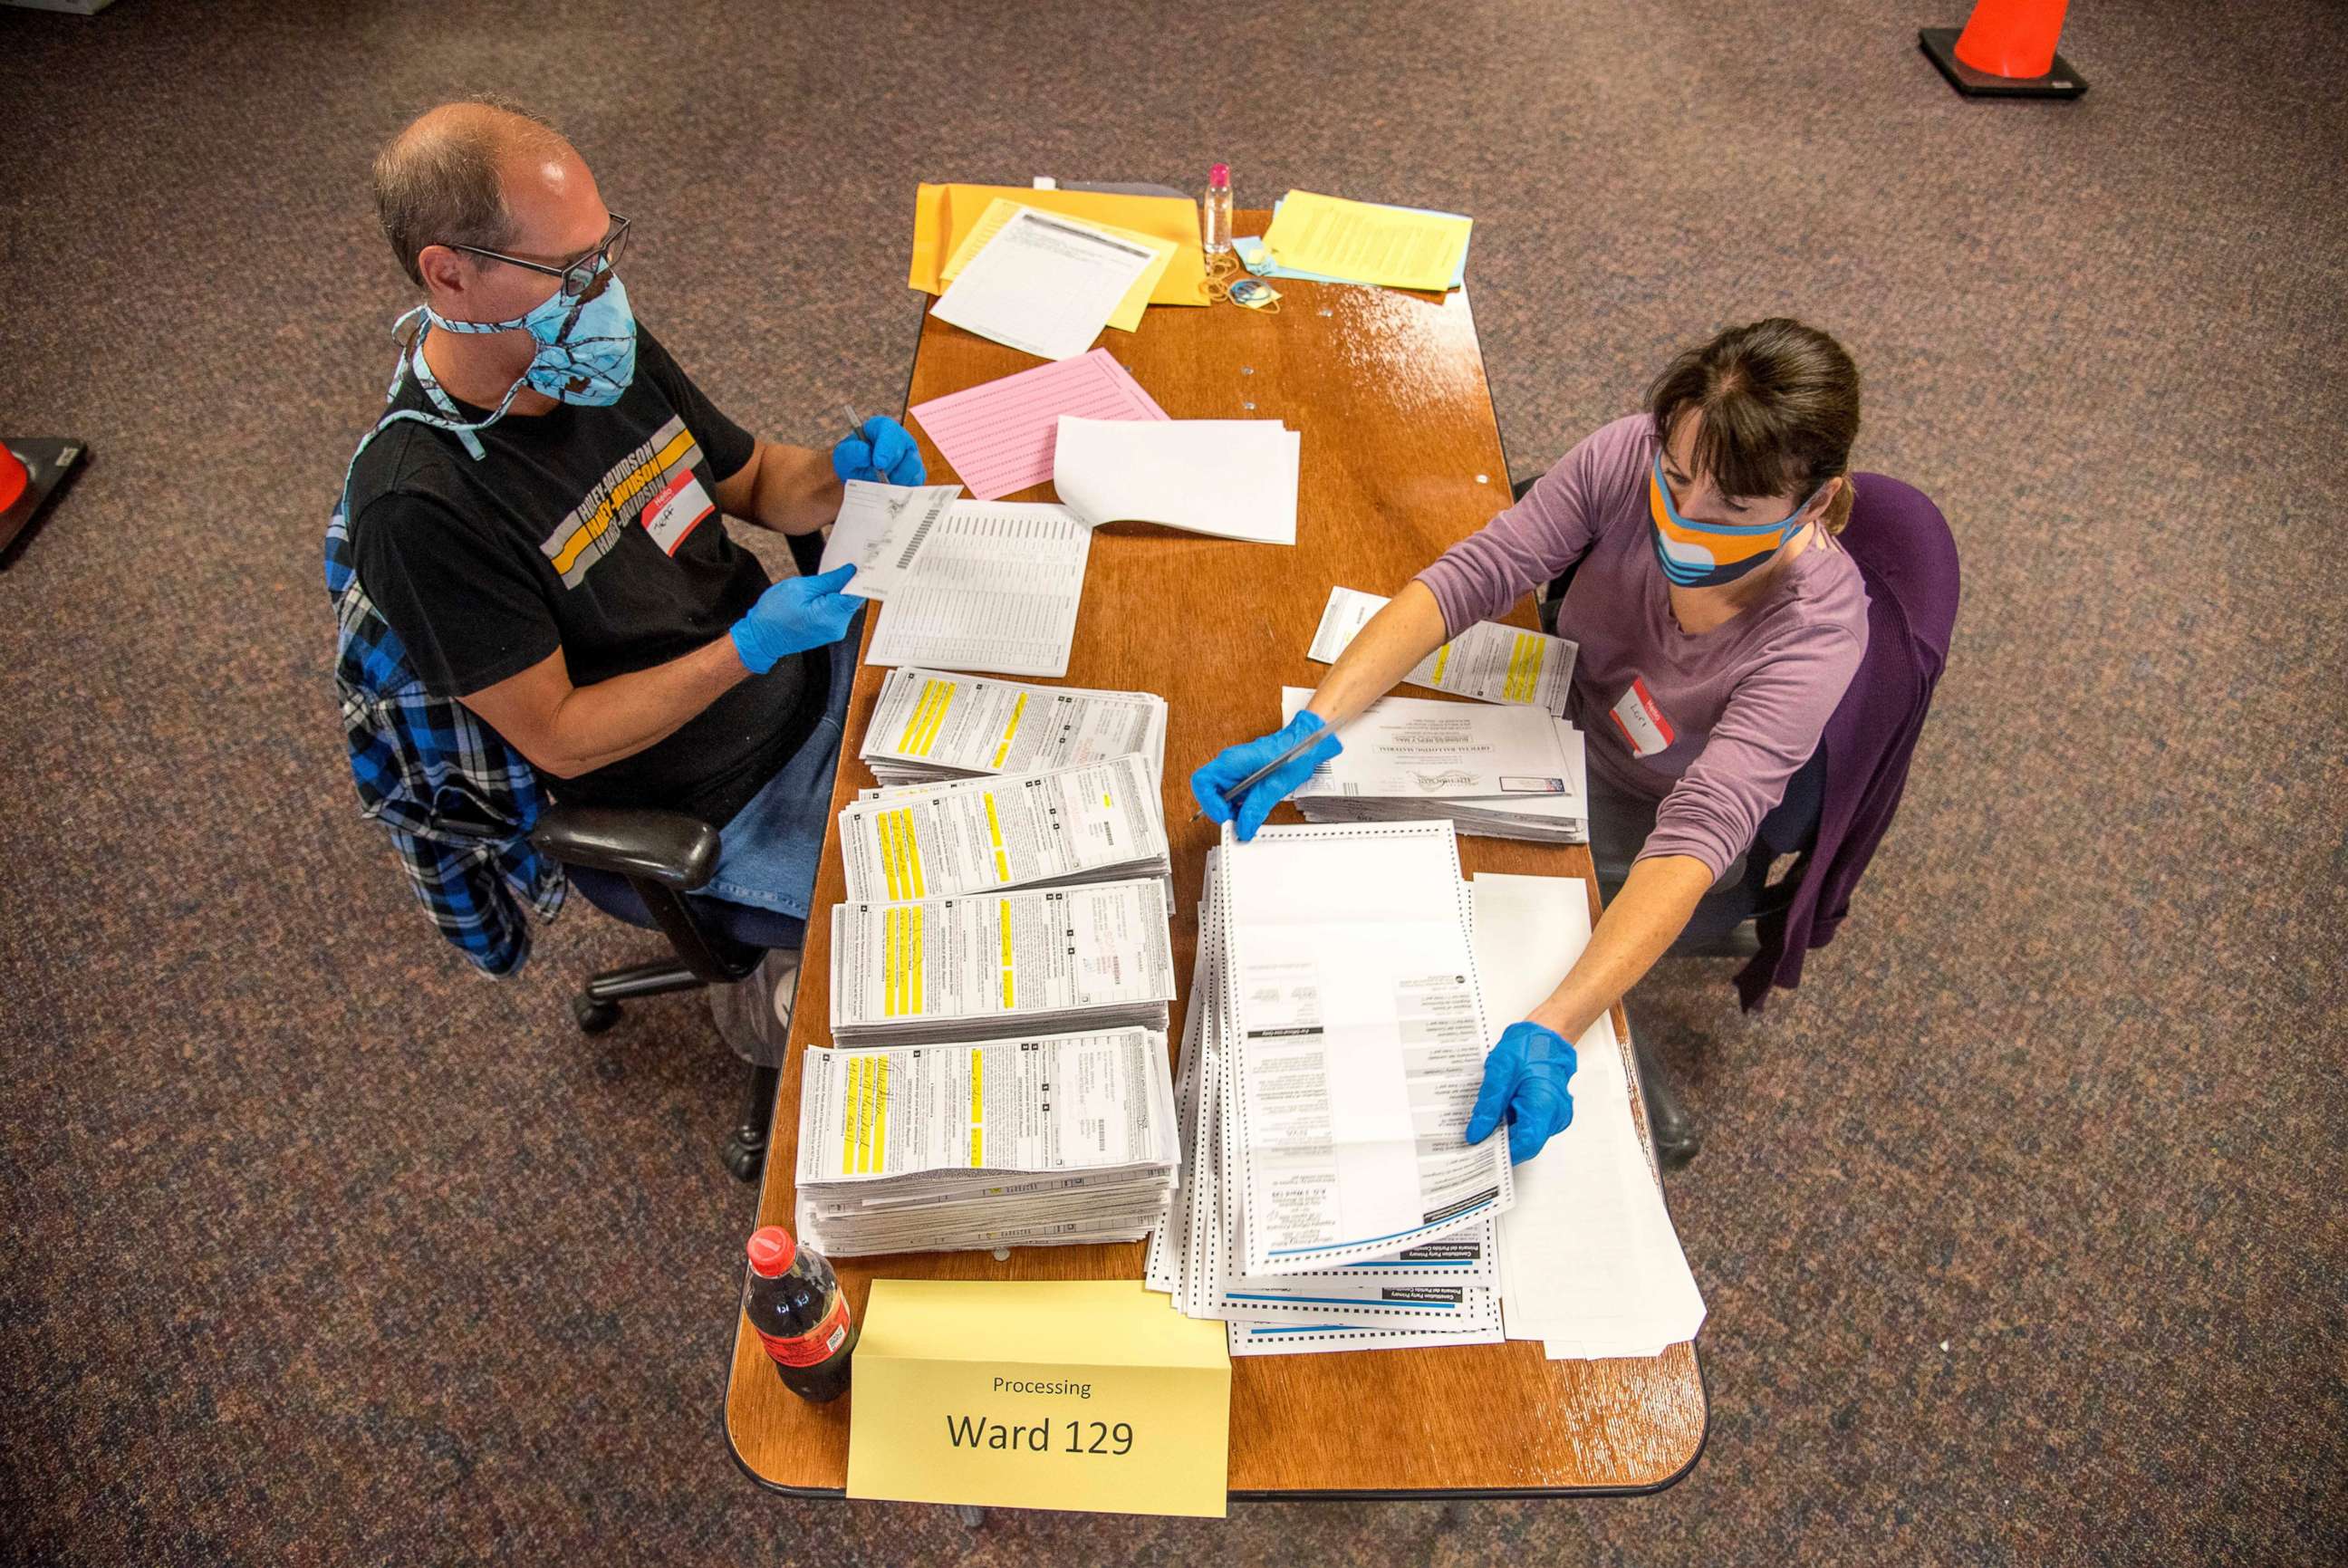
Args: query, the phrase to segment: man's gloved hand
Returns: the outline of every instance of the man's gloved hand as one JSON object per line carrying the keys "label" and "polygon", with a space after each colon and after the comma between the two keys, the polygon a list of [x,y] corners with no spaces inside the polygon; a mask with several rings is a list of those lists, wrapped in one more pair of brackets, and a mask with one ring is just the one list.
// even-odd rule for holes
{"label": "man's gloved hand", "polygon": [[900,422],[884,416],[866,419],[856,436],[842,440],[832,449],[831,461],[836,476],[842,480],[876,480],[895,485],[912,486],[922,484],[927,475],[914,439]]}
{"label": "man's gloved hand", "polygon": [[1193,773],[1190,786],[1207,818],[1218,823],[1234,820],[1239,840],[1250,841],[1275,805],[1307,779],[1315,767],[1342,752],[1342,744],[1334,734],[1327,735],[1323,743],[1308,748],[1248,790],[1244,799],[1233,803],[1226,792],[1308,734],[1327,729],[1320,716],[1304,710],[1279,731],[1253,741],[1228,748]]}
{"label": "man's gloved hand", "polygon": [[1510,1025],[1487,1057],[1483,1079],[1465,1136],[1466,1143],[1480,1143],[1506,1117],[1512,1163],[1534,1158],[1550,1137],[1569,1127],[1573,1116],[1568,1083],[1578,1064],[1575,1049],[1554,1031],[1527,1020]]}
{"label": "man's gloved hand", "polygon": [[773,584],[729,631],[744,665],[754,674],[766,675],[782,657],[840,640],[863,601],[840,593],[858,569],[852,563],[813,577],[793,577]]}

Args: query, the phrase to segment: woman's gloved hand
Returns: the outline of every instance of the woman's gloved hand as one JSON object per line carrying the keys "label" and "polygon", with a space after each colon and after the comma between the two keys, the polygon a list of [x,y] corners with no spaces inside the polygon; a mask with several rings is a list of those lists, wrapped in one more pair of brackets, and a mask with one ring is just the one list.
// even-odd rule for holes
{"label": "woman's gloved hand", "polygon": [[832,450],[831,460],[836,476],[842,480],[876,480],[896,485],[911,486],[922,484],[927,475],[913,438],[899,421],[883,416],[866,419],[856,435],[841,440]]}
{"label": "woman's gloved hand", "polygon": [[1342,744],[1334,734],[1327,734],[1323,744],[1312,746],[1249,789],[1242,800],[1231,801],[1227,791],[1310,733],[1327,731],[1323,718],[1308,710],[1300,713],[1282,729],[1255,740],[1228,748],[1193,773],[1190,786],[1206,817],[1218,823],[1234,821],[1238,839],[1250,841],[1275,805],[1307,779],[1315,767],[1342,752]]}
{"label": "woman's gloved hand", "polygon": [[1550,1029],[1526,1020],[1510,1025],[1487,1057],[1483,1079],[1464,1139],[1468,1144],[1480,1143],[1506,1117],[1511,1162],[1521,1162],[1536,1156],[1549,1139],[1571,1124],[1572,1106],[1568,1086],[1578,1062],[1574,1047]]}
{"label": "woman's gloved hand", "polygon": [[729,632],[744,665],[754,674],[766,675],[782,657],[840,640],[863,602],[840,592],[856,573],[856,565],[849,564],[813,577],[791,577],[770,586]]}

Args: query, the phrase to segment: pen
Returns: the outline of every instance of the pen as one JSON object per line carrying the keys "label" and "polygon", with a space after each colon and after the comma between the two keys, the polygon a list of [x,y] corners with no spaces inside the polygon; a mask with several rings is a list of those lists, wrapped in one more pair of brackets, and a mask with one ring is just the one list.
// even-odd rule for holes
{"label": "pen", "polygon": [[[1222,795],[1226,806],[1236,812],[1239,802],[1252,787],[1331,735],[1330,729],[1323,727],[1313,730],[1298,739],[1271,761],[1248,775]],[[1189,820],[1195,822],[1204,816],[1203,806]]]}

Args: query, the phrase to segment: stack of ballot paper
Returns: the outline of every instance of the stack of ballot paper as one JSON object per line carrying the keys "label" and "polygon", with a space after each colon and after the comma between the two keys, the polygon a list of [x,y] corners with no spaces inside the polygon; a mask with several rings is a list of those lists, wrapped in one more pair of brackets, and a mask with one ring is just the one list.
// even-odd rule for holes
{"label": "stack of ballot paper", "polygon": [[1021,887],[1060,886],[1169,874],[1167,841],[1159,805],[1159,785],[1148,758],[1130,753],[1102,762],[1034,773],[895,787],[870,791],[841,810],[839,824],[848,899],[853,903],[905,902]]}
{"label": "stack of ballot paper", "polygon": [[839,903],[833,906],[830,995],[832,1039],[839,1046],[906,1045],[1138,1026],[1164,1035],[1175,987],[1166,882],[1152,879],[892,903]]}
{"label": "stack of ballot paper", "polygon": [[798,1224],[802,1240],[827,1254],[847,1255],[1127,1241],[1140,1237],[1163,1208],[1179,1168],[1178,1135],[1165,1037],[1139,1027],[994,1041],[870,1049],[812,1047],[804,1053],[796,1177]]}
{"label": "stack of ballot paper", "polygon": [[[1569,640],[1524,628],[1486,622],[1475,624],[1429,655],[1401,679],[1408,684],[1498,704],[1534,706],[1564,716],[1579,645]],[[1385,598],[1337,586],[1333,591],[1307,655],[1315,662],[1334,664],[1362,628],[1389,602]]]}
{"label": "stack of ballot paper", "polygon": [[1062,416],[1059,419],[1052,477],[1062,503],[1078,519],[1095,526],[1116,521],[1151,522],[1200,533],[1264,543],[1294,544],[1302,436],[1276,420],[1100,420]]}
{"label": "stack of ballot paper", "polygon": [[[1577,1068],[1570,1083],[1575,1115],[1536,1158],[1515,1168],[1515,1205],[1498,1220],[1502,1312],[1509,1338],[1540,1340],[1551,1359],[1651,1356],[1695,1336],[1706,1313],[1638,1134],[1622,1050],[1609,1015],[1602,1014],[1577,1043]],[[1477,969],[1493,1018],[1522,1017],[1553,991],[1586,947],[1591,929],[1587,892],[1580,880],[1486,874],[1472,882]]]}
{"label": "stack of ballot paper", "polygon": [[[1588,838],[1588,799],[1582,734],[1567,721],[1539,708],[1389,696],[1375,702],[1336,731],[1344,749],[1316,769],[1292,797],[1307,821],[1374,822],[1448,818],[1461,833],[1543,842],[1583,842]],[[1308,688],[1282,687],[1283,722],[1293,719],[1313,696]]]}
{"label": "stack of ballot paper", "polygon": [[1505,1136],[1470,1147],[1462,1140],[1490,1038],[1470,946],[1470,911],[1448,822],[1373,827],[1272,826],[1242,846],[1229,832],[1210,858],[1178,1096],[1185,1124],[1183,1178],[1153,1232],[1145,1279],[1187,1315],[1226,1321],[1234,1355],[1494,1343],[1502,1336],[1496,1222],[1514,1201]]}
{"label": "stack of ballot paper", "polygon": [[988,677],[917,667],[893,670],[883,683],[860,755],[884,786],[1003,774],[1022,774],[1099,762],[1130,752],[1144,756],[1153,781],[1162,781],[1168,704],[1155,694],[1034,686]]}

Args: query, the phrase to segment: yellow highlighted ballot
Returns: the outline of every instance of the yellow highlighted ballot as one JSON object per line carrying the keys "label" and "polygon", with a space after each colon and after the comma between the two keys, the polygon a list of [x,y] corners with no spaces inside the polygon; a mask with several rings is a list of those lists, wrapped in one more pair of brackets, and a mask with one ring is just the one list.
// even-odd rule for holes
{"label": "yellow highlighted ballot", "polygon": [[1177,249],[1148,295],[1148,304],[1206,306],[1204,259],[1196,202],[1189,199],[979,185],[923,183],[918,186],[909,286],[934,294],[943,292],[946,270],[994,202],[1002,200],[1065,216],[1130,231],[1153,240],[1172,242]]}
{"label": "yellow highlighted ballot", "polygon": [[[1068,220],[1081,227],[1102,232],[1149,250],[1155,257],[1135,280],[1107,319],[1107,326],[1127,332],[1138,331],[1155,288],[1179,250],[1174,241],[1110,224],[1074,217]],[[985,244],[1027,203],[1000,198],[989,205],[942,271],[941,279],[950,284]]]}
{"label": "yellow highlighted ballot", "polygon": [[1468,247],[1472,221],[1467,218],[1344,200],[1293,190],[1282,201],[1263,240],[1279,266],[1324,276],[1403,288],[1440,291],[1450,288]]}
{"label": "yellow highlighted ballot", "polygon": [[925,1502],[1216,1517],[1227,1513],[1230,1367],[1223,1325],[1182,1317],[1136,1281],[1026,1282],[874,1280],[854,1367],[847,1492],[850,1497]]}

